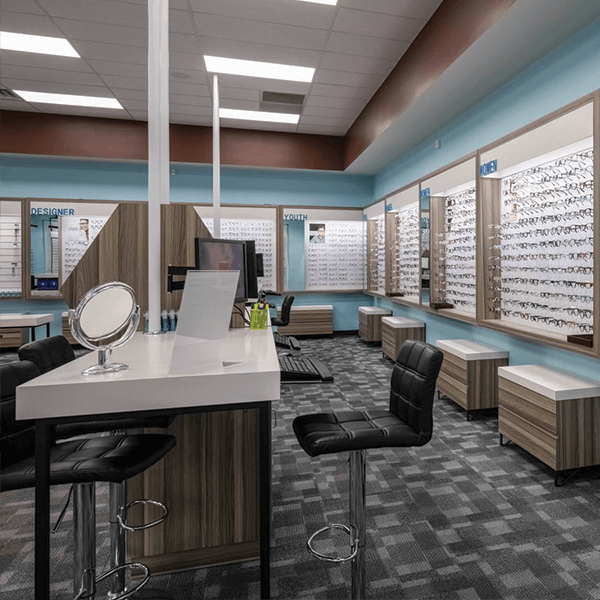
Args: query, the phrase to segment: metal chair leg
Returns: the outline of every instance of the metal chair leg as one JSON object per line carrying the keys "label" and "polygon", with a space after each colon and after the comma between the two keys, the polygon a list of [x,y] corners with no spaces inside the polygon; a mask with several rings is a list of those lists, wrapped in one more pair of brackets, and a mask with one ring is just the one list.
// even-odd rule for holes
{"label": "metal chair leg", "polygon": [[[366,550],[366,491],[365,487],[366,477],[366,450],[350,452],[350,475],[349,479],[350,489],[350,521],[353,526],[351,538],[351,544],[358,543],[358,550],[351,564],[351,581],[352,599],[357,600],[363,600],[366,596],[365,564]],[[354,539],[355,534],[358,539]]]}
{"label": "metal chair leg", "polygon": [[[125,530],[121,527],[118,517],[120,510],[126,505],[126,496],[125,483],[109,483],[109,525],[110,547],[110,570],[125,564]],[[112,598],[120,596],[125,591],[125,570],[121,569],[115,572],[111,577],[110,582],[110,590],[108,595]]]}
{"label": "metal chair leg", "polygon": [[92,597],[96,591],[95,571],[96,567],[96,533],[95,528],[96,524],[95,511],[95,483],[81,483],[75,485],[74,490],[73,510],[74,530],[74,593],[77,600]]}

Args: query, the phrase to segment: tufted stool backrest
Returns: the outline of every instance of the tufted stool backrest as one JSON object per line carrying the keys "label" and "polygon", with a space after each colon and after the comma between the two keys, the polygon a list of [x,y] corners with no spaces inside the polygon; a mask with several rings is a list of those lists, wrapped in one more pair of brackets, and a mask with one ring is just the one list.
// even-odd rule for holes
{"label": "tufted stool backrest", "polygon": [[390,403],[389,409],[415,431],[419,436],[420,445],[425,445],[432,438],[433,423],[432,410],[437,378],[443,361],[443,353],[437,348],[424,342],[412,340],[407,340],[401,347],[392,373]]}
{"label": "tufted stool backrest", "polygon": [[30,361],[34,363],[42,374],[44,374],[75,359],[75,354],[70,344],[64,336],[58,335],[23,345],[18,351],[19,358],[24,361]]}

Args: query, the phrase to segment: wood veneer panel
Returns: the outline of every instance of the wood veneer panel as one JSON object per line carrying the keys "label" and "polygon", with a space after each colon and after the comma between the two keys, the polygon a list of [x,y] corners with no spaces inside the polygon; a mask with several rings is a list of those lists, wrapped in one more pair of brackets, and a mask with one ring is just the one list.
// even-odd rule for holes
{"label": "wood veneer panel", "polygon": [[558,402],[557,411],[558,429],[557,433],[559,440],[557,456],[557,468],[561,470],[594,465],[600,463],[600,458],[598,436],[598,424],[593,420],[600,402],[600,398],[585,398]]}
{"label": "wood veneer panel", "polygon": [[474,410],[497,407],[498,405],[498,381],[497,370],[499,366],[508,366],[508,358],[497,359],[474,361],[467,361],[467,368],[469,391],[469,410]]}
{"label": "wood veneer panel", "polygon": [[349,166],[372,142],[388,128],[390,124],[412,104],[443,74],[445,70],[512,6],[516,0],[496,0],[492,2],[482,2],[478,0],[445,0],[426,24],[381,86],[363,110],[346,135],[345,166]]}
{"label": "wood veneer panel", "polygon": [[440,391],[448,396],[452,400],[458,404],[464,409],[468,409],[468,389],[467,384],[459,381],[444,371],[440,371],[437,383],[437,387]]}
{"label": "wood veneer panel", "polygon": [[[552,435],[556,435],[557,429],[556,402],[553,401],[504,378],[498,377],[499,395],[499,405]],[[524,401],[524,394],[528,397]]]}
{"label": "wood veneer panel", "polygon": [[444,354],[444,359],[441,370],[443,372],[458,380],[465,385],[468,384],[467,363],[468,362],[446,351]]}
{"label": "wood veneer panel", "polygon": [[445,302],[445,289],[446,289],[444,273],[444,267],[446,263],[446,255],[441,253],[446,249],[445,240],[445,199],[441,197],[430,197],[430,246],[431,250],[430,267],[430,304],[444,300]]}

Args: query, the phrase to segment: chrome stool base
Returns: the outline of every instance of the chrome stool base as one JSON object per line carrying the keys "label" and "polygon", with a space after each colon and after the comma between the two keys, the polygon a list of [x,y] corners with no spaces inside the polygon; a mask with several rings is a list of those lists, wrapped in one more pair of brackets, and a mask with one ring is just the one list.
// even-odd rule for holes
{"label": "chrome stool base", "polygon": [[[344,563],[354,559],[357,554],[359,546],[359,540],[356,535],[357,529],[352,523],[351,525],[352,529],[343,524],[331,524],[319,530],[312,535],[307,542],[307,546],[309,553],[316,557],[317,559],[329,562],[340,563]],[[328,531],[335,530],[335,529],[343,531],[349,535],[350,539],[350,546],[351,552],[348,556],[340,557],[340,556],[324,554],[317,551],[313,546],[313,542],[316,537]]]}

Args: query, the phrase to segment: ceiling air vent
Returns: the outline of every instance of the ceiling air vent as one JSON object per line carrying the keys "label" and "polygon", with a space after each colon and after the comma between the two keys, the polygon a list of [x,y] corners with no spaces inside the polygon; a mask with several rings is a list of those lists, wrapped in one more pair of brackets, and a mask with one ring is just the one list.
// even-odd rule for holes
{"label": "ceiling air vent", "polygon": [[20,97],[11,90],[5,87],[0,84],[0,99],[22,100]]}
{"label": "ceiling air vent", "polygon": [[262,96],[262,100],[260,104],[260,111],[275,112],[290,114],[301,114],[303,103],[305,99],[305,95],[263,91]]}

